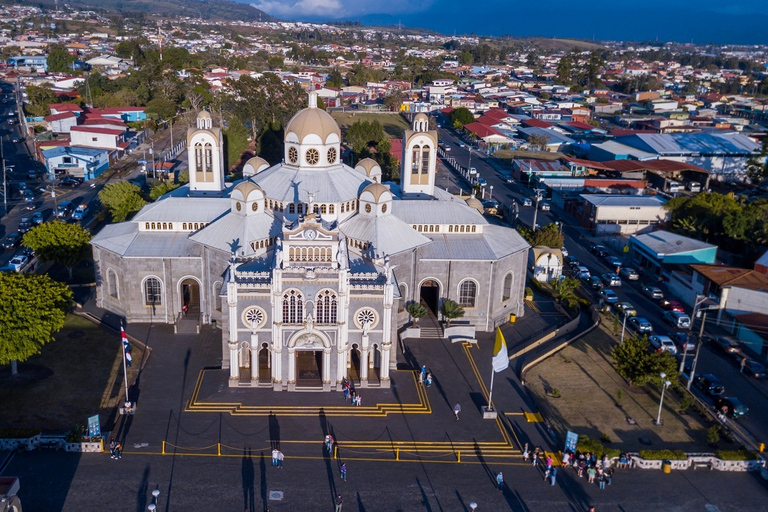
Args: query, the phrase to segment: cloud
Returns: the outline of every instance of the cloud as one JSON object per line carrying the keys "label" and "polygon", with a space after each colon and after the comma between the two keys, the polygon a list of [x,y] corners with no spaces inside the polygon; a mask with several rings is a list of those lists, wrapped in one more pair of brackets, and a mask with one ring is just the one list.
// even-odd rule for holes
{"label": "cloud", "polygon": [[369,0],[365,2],[358,0],[258,0],[251,3],[252,6],[278,18],[290,20],[337,19],[348,19],[353,17],[374,14],[386,14],[413,13],[427,9],[433,4],[431,0],[423,2],[416,8],[409,0]]}

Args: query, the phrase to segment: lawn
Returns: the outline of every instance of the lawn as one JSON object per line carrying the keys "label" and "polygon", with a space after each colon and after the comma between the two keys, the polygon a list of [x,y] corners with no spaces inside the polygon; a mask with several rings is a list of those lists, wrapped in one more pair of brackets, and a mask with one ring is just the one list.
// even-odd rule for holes
{"label": "lawn", "polygon": [[[99,412],[103,426],[115,409],[123,386],[121,342],[119,335],[105,330],[86,319],[69,314],[63,329],[55,335],[55,341],[44,346],[41,353],[19,364],[19,375],[11,377],[9,366],[0,367],[0,427],[26,427],[48,429],[69,429],[78,424],[86,424],[89,416]],[[143,354],[139,347],[133,346],[132,351],[134,363],[129,370],[129,381],[135,379]]]}
{"label": "lawn", "polygon": [[371,122],[375,120],[381,124],[388,138],[402,138],[404,131],[411,128],[405,118],[398,114],[388,114],[358,113],[353,111],[341,112],[336,111],[331,114],[341,128],[345,129],[357,121],[366,121]]}
{"label": "lawn", "polygon": [[[604,435],[611,441],[606,446],[631,451],[642,449],[680,449],[691,452],[712,450],[707,445],[707,421],[692,409],[681,415],[677,410],[682,395],[669,389],[665,395],[662,417],[663,426],[652,424],[658,413],[660,395],[658,384],[644,387],[631,386],[614,371],[609,354],[617,339],[599,327],[577,342],[531,369],[526,376],[527,384],[536,397],[543,413],[562,436],[569,430],[598,439]],[[557,388],[560,396],[556,398],[550,397],[552,388]],[[634,420],[637,424],[630,424],[627,418]],[[653,446],[645,445],[647,439]]]}

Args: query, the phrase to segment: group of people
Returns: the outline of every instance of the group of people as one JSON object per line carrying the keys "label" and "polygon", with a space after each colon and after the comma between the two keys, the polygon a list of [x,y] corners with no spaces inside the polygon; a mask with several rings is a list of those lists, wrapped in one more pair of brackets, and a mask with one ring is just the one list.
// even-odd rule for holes
{"label": "group of people", "polygon": [[345,402],[348,400],[351,400],[351,405],[356,406],[361,406],[361,396],[357,392],[349,381],[344,377],[342,380],[342,388],[344,396]]}
{"label": "group of people", "polygon": [[115,438],[110,438],[109,448],[111,454],[111,458],[116,460],[121,458],[122,446],[121,442],[114,439]]}
{"label": "group of people", "polygon": [[425,365],[422,365],[419,374],[419,383],[422,383],[426,385],[426,387],[430,387],[433,382],[433,377],[431,371],[429,371]]}
{"label": "group of people", "polygon": [[541,464],[544,468],[544,480],[549,481],[552,486],[556,485],[557,472],[557,468],[553,466],[553,460],[551,456],[545,454],[538,445],[531,450],[528,443],[525,443],[523,451],[524,462],[531,462],[534,467],[537,467]]}
{"label": "group of people", "polygon": [[284,455],[282,451],[275,447],[272,451],[272,466],[281,469],[283,468]]}
{"label": "group of people", "polygon": [[[580,478],[586,474],[588,479],[588,483],[592,484],[597,483],[600,489],[605,489],[606,485],[611,485],[614,472],[610,459],[605,455],[600,459],[593,453],[575,453],[567,450],[563,452],[562,463],[562,467],[566,468],[570,466],[576,470]],[[620,458],[620,467],[624,467],[627,463],[628,458],[627,454],[622,454],[624,462],[621,462],[622,458]]]}

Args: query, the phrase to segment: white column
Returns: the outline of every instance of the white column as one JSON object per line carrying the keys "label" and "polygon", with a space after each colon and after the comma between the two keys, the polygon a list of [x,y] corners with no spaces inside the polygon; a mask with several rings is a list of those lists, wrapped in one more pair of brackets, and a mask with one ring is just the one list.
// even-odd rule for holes
{"label": "white column", "polygon": [[368,368],[369,350],[366,346],[366,348],[361,349],[360,371],[361,373],[360,378],[361,376],[361,385],[365,385],[362,383],[367,383],[368,377]]}
{"label": "white column", "polygon": [[389,363],[391,344],[388,340],[383,343],[382,342],[381,359],[379,371],[380,373],[380,381],[389,381],[389,373],[390,367]]}
{"label": "white column", "polygon": [[327,348],[324,348],[323,353],[322,381],[324,385],[331,383],[330,371],[331,353],[331,347]]}
{"label": "white column", "polygon": [[235,340],[235,342],[230,342],[228,345],[230,356],[230,379],[235,380],[239,379],[239,363],[238,348],[238,344]]}
{"label": "white column", "polygon": [[296,384],[296,379],[295,375],[296,371],[296,359],[295,348],[288,348],[288,384]]}
{"label": "white column", "polygon": [[260,351],[258,334],[251,334],[251,343],[250,347],[251,357],[251,380],[259,381],[259,351]]}

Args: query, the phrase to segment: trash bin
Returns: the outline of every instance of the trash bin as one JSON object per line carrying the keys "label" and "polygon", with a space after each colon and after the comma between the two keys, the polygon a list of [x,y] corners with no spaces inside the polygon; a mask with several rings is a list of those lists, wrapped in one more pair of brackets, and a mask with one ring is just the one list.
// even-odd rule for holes
{"label": "trash bin", "polygon": [[664,460],[662,465],[662,469],[665,474],[667,474],[671,473],[671,461],[667,460]]}
{"label": "trash bin", "polygon": [[213,319],[211,320],[212,328],[215,330],[217,327],[217,320],[215,319]]}
{"label": "trash bin", "polygon": [[516,321],[516,315],[514,314],[510,314],[509,321],[509,323],[515,323]]}

